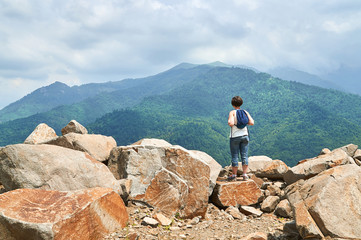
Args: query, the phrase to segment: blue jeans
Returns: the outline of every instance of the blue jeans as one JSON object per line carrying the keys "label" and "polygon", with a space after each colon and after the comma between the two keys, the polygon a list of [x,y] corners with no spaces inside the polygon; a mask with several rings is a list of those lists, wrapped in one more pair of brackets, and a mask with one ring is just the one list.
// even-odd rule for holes
{"label": "blue jeans", "polygon": [[232,167],[237,167],[238,165],[239,158],[239,154],[241,155],[241,159],[242,165],[248,165],[248,155],[249,137],[247,136],[239,136],[241,137],[230,138],[230,147],[232,159]]}

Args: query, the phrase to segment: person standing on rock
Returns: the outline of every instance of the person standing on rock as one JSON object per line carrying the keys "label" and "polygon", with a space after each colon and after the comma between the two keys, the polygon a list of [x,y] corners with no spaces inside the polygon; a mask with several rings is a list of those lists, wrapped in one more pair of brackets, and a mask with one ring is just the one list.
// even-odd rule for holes
{"label": "person standing on rock", "polygon": [[[249,139],[247,126],[241,129],[236,126],[237,120],[236,113],[240,108],[243,103],[243,99],[239,96],[232,97],[231,103],[234,109],[234,110],[230,111],[228,120],[228,124],[231,128],[230,139],[230,145],[232,169],[232,174],[226,179],[229,181],[236,181],[238,166],[239,158],[239,154],[241,157],[242,166],[243,174],[243,180],[247,180],[250,178],[246,175],[248,168],[248,153]],[[254,125],[254,121],[250,114],[246,111],[245,111],[247,115],[249,120],[248,125]]]}

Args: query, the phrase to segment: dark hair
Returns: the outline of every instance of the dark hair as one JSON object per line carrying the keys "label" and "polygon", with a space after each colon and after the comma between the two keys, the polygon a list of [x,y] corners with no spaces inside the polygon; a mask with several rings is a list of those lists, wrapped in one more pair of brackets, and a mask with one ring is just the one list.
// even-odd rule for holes
{"label": "dark hair", "polygon": [[243,104],[243,100],[240,96],[237,96],[233,97],[231,102],[232,106],[239,107]]}

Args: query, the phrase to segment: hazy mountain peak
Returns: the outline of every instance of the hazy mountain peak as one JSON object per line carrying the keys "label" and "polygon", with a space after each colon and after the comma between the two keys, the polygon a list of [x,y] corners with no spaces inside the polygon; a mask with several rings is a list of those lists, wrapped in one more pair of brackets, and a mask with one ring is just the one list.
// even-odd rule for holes
{"label": "hazy mountain peak", "polygon": [[208,65],[216,67],[235,67],[232,65],[226,64],[222,62],[218,61],[214,61],[216,62],[209,63],[204,65]]}
{"label": "hazy mountain peak", "polygon": [[304,84],[316,86],[324,88],[330,88],[340,90],[341,88],[332,82],[330,81],[325,80],[318,76],[313,74],[308,73],[303,71],[288,67],[278,67],[268,71],[270,74],[281,79],[291,81],[299,82]]}
{"label": "hazy mountain peak", "polygon": [[185,63],[187,62],[181,63],[170,69],[172,70],[183,69],[187,69],[192,68],[198,66],[198,64],[187,63]]}

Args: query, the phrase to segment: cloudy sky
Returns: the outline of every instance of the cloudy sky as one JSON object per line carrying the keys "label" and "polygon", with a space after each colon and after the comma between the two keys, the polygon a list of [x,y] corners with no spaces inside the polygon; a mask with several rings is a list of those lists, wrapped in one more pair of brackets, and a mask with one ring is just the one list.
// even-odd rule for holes
{"label": "cloudy sky", "polygon": [[168,69],[181,62],[204,63],[219,61],[235,65],[242,64],[264,71],[275,67],[286,66],[316,74],[326,74],[342,67],[361,68],[361,0],[355,0],[209,0],[52,0],[0,0],[0,109],[36,89],[59,80],[71,86],[92,82],[115,81],[130,77],[134,78],[152,75]]}

